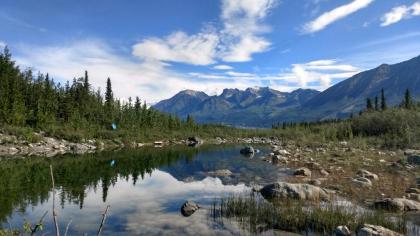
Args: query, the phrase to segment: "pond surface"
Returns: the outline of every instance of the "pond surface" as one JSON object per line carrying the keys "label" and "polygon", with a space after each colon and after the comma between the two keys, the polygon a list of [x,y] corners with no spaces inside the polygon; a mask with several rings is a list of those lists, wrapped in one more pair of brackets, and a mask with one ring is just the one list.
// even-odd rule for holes
{"label": "pond surface", "polygon": [[[21,228],[25,219],[35,224],[47,210],[48,212],[43,233],[54,235],[51,213],[52,199],[49,165],[53,164],[56,187],[56,202],[60,227],[63,232],[71,219],[69,235],[96,235],[105,207],[111,205],[102,235],[233,235],[246,234],[237,223],[217,223],[211,219],[205,209],[200,210],[190,217],[183,217],[180,212],[180,206],[187,200],[192,200],[203,206],[210,206],[216,198],[246,191],[251,183],[262,184],[278,180],[289,173],[287,169],[282,170],[260,159],[269,151],[268,147],[257,147],[262,151],[251,158],[243,156],[238,152],[242,146],[219,146],[203,146],[198,148],[178,147],[154,148],[150,147],[134,150],[111,151],[81,156],[66,155],[52,158],[30,158],[18,160],[4,160],[0,162],[0,221],[3,227]],[[211,177],[208,172],[229,169],[234,174],[224,177]]]}

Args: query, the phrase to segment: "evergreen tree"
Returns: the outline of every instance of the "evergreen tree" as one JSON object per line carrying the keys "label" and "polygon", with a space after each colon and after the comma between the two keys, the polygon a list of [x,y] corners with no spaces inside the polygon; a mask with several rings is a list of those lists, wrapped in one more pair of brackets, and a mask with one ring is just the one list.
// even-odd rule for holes
{"label": "evergreen tree", "polygon": [[111,79],[109,78],[108,77],[106,85],[105,100],[105,108],[107,113],[111,116],[112,116],[112,109],[114,101],[112,87],[111,83]]}
{"label": "evergreen tree", "polygon": [[375,96],[375,110],[378,111],[379,109],[379,105],[378,96]]}
{"label": "evergreen tree", "polygon": [[366,107],[367,110],[369,111],[373,110],[373,107],[372,102],[370,98],[367,98]]}
{"label": "evergreen tree", "polygon": [[387,108],[386,97],[385,99],[384,89],[382,89],[381,92],[381,110],[386,110]]}
{"label": "evergreen tree", "polygon": [[404,97],[403,104],[402,104],[405,109],[410,109],[412,106],[412,102],[413,104],[411,96],[409,89],[406,89],[405,95]]}

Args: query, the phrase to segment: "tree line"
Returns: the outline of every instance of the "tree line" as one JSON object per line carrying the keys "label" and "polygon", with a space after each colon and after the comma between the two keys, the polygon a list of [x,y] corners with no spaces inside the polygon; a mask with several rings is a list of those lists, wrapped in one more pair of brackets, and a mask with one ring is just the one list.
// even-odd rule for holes
{"label": "tree line", "polygon": [[111,129],[111,125],[115,124],[118,129],[126,130],[130,129],[134,130],[145,129],[176,130],[196,125],[191,117],[185,122],[174,116],[162,113],[148,106],[137,97],[122,101],[114,97],[112,89],[112,83],[109,77],[106,82],[106,89],[103,95],[100,89],[94,90],[89,80],[89,75],[87,70],[83,77],[76,78],[63,84],[55,81],[48,74],[34,73],[31,69],[21,70],[12,59],[9,49],[6,46],[0,56],[0,124],[16,126],[27,126],[39,129],[64,126],[76,129]]}

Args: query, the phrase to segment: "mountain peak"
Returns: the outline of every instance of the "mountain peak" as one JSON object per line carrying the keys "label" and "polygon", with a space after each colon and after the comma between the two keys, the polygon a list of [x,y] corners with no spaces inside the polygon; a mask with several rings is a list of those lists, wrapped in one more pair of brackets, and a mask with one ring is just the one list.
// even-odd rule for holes
{"label": "mountain peak", "polygon": [[178,95],[183,94],[193,96],[197,96],[208,95],[206,94],[205,93],[201,91],[192,90],[186,89],[188,90],[183,90],[178,93]]}

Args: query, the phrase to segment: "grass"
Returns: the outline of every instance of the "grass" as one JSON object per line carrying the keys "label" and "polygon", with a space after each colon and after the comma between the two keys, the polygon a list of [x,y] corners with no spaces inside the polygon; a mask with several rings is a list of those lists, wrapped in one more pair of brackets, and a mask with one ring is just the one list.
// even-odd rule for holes
{"label": "grass", "polygon": [[232,219],[239,221],[243,227],[254,233],[258,233],[266,230],[273,229],[282,230],[299,233],[307,231],[325,234],[332,234],[338,225],[347,225],[350,230],[354,231],[364,224],[368,224],[379,225],[398,232],[406,233],[406,220],[404,216],[396,217],[391,217],[383,212],[379,211],[357,210],[353,207],[346,207],[335,205],[331,202],[326,205],[319,204],[313,205],[308,205],[300,201],[294,201],[290,200],[281,202],[271,203],[253,194],[249,195],[241,195],[228,197],[214,202],[211,212],[212,217],[216,220],[225,218]]}

